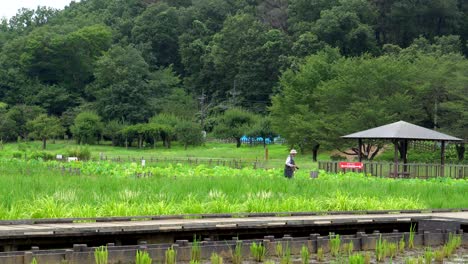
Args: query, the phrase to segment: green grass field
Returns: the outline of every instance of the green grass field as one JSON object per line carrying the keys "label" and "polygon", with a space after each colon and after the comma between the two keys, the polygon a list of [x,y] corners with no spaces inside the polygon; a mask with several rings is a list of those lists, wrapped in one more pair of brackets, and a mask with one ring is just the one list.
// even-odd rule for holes
{"label": "green grass field", "polygon": [[[211,168],[204,166],[191,167],[180,164],[171,164],[160,167],[147,166],[143,167],[137,163],[84,162],[66,163],[0,158],[0,219],[18,219],[41,218],[118,216],[160,215],[205,213],[268,212],[348,210],[411,209],[444,208],[467,208],[468,180],[443,179],[421,180],[400,180],[370,177],[359,174],[333,175],[321,172],[318,179],[309,179],[307,171],[299,171],[291,181],[282,177],[282,169],[259,170],[247,169],[240,170],[223,167],[215,167]],[[81,175],[76,175],[67,173],[68,168],[81,168]],[[136,178],[135,174],[151,172],[152,177]],[[62,171],[61,166],[67,167]]]}
{"label": "green grass field", "polygon": [[[22,159],[36,151],[42,151],[40,141],[16,144],[4,144],[0,153],[0,219],[120,216],[208,213],[311,211],[447,208],[467,208],[468,181],[447,179],[417,180],[400,180],[369,177],[359,174],[336,175],[320,172],[319,179],[309,179],[309,171],[317,168],[310,154],[298,154],[296,162],[301,168],[292,180],[285,179],[282,174],[285,160],[289,151],[286,145],[268,145],[269,161],[264,161],[265,149],[261,146],[244,145],[237,149],[234,144],[208,143],[203,146],[186,149],[176,143],[170,150],[159,146],[153,149],[120,148],[107,145],[86,146],[91,152],[93,161],[88,162],[66,163],[54,161],[26,160]],[[131,158],[152,157],[175,159],[197,158],[202,159],[235,159],[263,161],[266,169],[233,169],[221,166],[190,166],[183,164],[159,163],[149,163],[143,168],[139,162],[120,162],[98,161],[100,156]],[[61,141],[54,144],[49,142],[47,151],[53,155],[66,153],[77,146],[71,142]],[[330,153],[322,152],[318,159],[328,159]],[[146,178],[137,178],[136,175],[152,175]],[[80,176],[72,173],[79,168]],[[11,158],[19,153],[21,158]]]}
{"label": "green grass field", "polygon": [[[181,145],[176,142],[173,143],[170,149],[165,148],[159,145],[155,148],[147,148],[141,149],[135,148],[111,147],[107,141],[103,144],[99,145],[85,146],[90,149],[93,159],[98,159],[101,154],[109,158],[121,157],[124,158],[133,157],[131,158],[152,157],[175,159],[198,158],[207,159],[211,158],[218,159],[238,159],[251,161],[258,160],[265,168],[283,168],[284,164],[289,152],[288,145],[273,144],[268,146],[268,161],[264,159],[266,152],[262,145],[252,146],[243,144],[240,148],[236,148],[235,144],[217,143],[211,143],[209,142],[202,146],[194,147],[189,147],[186,151]],[[28,151],[42,151],[40,141],[17,144],[17,143],[4,144],[3,148],[0,152],[0,157],[11,158],[15,152]],[[77,147],[74,141],[57,141],[53,144],[51,140],[47,146],[46,151],[52,154],[65,154],[70,149]],[[296,162],[301,169],[310,170],[317,168],[317,163],[312,161],[312,153],[303,154],[299,153],[296,158]],[[329,159],[329,153],[327,152],[321,152],[318,159]]]}

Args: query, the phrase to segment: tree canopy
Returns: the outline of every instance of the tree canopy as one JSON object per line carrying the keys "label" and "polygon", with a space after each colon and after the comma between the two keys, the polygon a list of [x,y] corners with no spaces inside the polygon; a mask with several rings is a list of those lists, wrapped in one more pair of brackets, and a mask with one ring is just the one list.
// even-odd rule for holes
{"label": "tree canopy", "polygon": [[[7,140],[29,137],[27,123],[42,114],[59,118],[67,134],[80,131],[73,119],[83,113],[96,115],[95,121],[116,124],[106,135],[120,145],[123,138],[117,127],[153,123],[150,119],[156,115],[159,125],[170,127],[159,131],[167,145],[193,122],[200,124],[199,129],[221,131],[221,116],[240,109],[271,118],[271,134],[278,133],[292,145],[296,145],[303,150],[317,150],[318,146],[335,147],[343,143],[337,139],[340,135],[400,119],[440,130],[467,139],[467,108],[468,2],[464,0],[439,0],[417,1],[395,0],[235,0],[162,0],[158,1],[136,0],[88,0],[72,3],[62,11],[40,6],[33,10],[21,8],[15,16],[0,20],[0,101],[5,105],[0,112],[0,138]],[[176,123],[163,120],[170,115],[185,122],[175,129]],[[189,144],[198,142],[197,133],[190,131],[196,137],[183,139]],[[253,129],[262,134],[269,125],[265,123]]]}

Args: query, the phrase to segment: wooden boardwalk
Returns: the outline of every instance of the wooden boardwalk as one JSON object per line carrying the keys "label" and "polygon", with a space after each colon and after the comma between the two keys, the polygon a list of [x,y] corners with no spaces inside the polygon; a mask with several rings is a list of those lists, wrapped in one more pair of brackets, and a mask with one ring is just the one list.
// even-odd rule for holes
{"label": "wooden boardwalk", "polygon": [[240,240],[242,254],[248,256],[251,245],[255,242],[263,244],[272,258],[278,243],[285,243],[290,246],[291,254],[300,256],[303,246],[307,245],[308,251],[315,255],[321,247],[325,251],[329,250],[331,233],[338,234],[344,243],[353,243],[355,251],[375,251],[376,241],[381,238],[391,241],[409,240],[411,227],[416,227],[413,245],[421,247],[432,247],[444,245],[451,234],[460,234],[463,246],[468,246],[468,234],[462,231],[468,224],[468,209],[438,210],[369,211],[365,212],[327,212],[267,213],[236,215],[221,214],[216,215],[159,216],[80,219],[38,219],[11,221],[0,221],[0,264],[30,264],[34,258],[40,263],[94,263],[94,253],[97,247],[106,245],[109,255],[109,263],[134,263],[136,251],[144,250],[158,263],[163,263],[168,249],[176,249],[178,262],[189,264],[194,236],[201,240],[202,259],[208,261],[211,253],[225,254],[235,248]]}
{"label": "wooden boardwalk", "polygon": [[331,215],[317,215],[262,217],[244,217],[238,218],[228,217],[193,219],[170,219],[148,220],[126,221],[100,222],[50,223],[26,224],[11,222],[6,222],[0,223],[0,239],[13,238],[26,238],[50,236],[64,236],[84,234],[117,234],[137,232],[172,232],[196,230],[215,230],[219,229],[256,228],[304,226],[315,226],[339,224],[347,224],[395,222],[413,222],[423,219],[441,219],[451,221],[455,221],[468,224],[468,209],[456,212],[411,213],[364,214],[366,215],[351,214]]}

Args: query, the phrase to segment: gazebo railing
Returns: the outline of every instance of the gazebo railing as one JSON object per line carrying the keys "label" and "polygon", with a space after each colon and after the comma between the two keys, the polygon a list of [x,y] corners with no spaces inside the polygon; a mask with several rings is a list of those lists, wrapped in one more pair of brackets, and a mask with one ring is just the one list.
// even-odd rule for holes
{"label": "gazebo railing", "polygon": [[318,164],[319,170],[324,170],[331,173],[350,172],[350,171],[357,172],[361,172],[375,176],[380,177],[403,178],[422,178],[424,179],[438,177],[447,177],[459,179],[464,179],[468,178],[468,165],[464,164],[443,164],[445,165],[437,164],[413,163],[402,164],[404,163],[397,163],[397,172],[395,176],[395,164],[391,162],[369,162],[363,161],[363,169],[341,169],[339,165],[339,161],[319,161]]}

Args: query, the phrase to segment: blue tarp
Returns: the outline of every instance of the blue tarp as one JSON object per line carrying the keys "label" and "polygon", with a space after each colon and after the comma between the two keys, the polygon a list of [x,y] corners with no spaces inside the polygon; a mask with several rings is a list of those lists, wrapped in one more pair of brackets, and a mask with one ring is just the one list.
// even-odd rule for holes
{"label": "blue tarp", "polygon": [[[246,143],[263,143],[263,137],[248,137],[245,135],[241,137],[241,142]],[[272,142],[270,138],[266,138],[265,143],[267,144],[271,144]]]}

